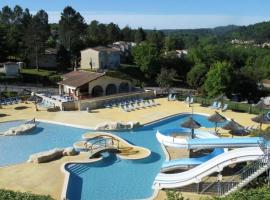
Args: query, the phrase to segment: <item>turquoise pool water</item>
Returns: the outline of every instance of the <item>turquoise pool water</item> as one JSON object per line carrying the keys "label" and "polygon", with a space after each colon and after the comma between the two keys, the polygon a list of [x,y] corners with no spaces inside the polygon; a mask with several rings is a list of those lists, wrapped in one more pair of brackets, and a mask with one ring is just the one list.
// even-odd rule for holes
{"label": "turquoise pool water", "polygon": [[[151,124],[133,131],[125,132],[113,132],[117,135],[135,145],[146,147],[152,151],[151,157],[145,159],[134,161],[122,160],[111,154],[105,154],[104,159],[96,163],[82,164],[70,164],[66,166],[66,169],[71,172],[71,176],[68,186],[67,198],[71,200],[86,200],[90,199],[97,200],[108,199],[115,200],[138,199],[149,198],[153,193],[152,184],[156,175],[160,170],[162,164],[165,159],[163,151],[155,135],[157,130],[164,130],[170,128],[175,128],[179,127],[181,123],[187,119],[190,115],[180,115]],[[51,149],[57,147],[63,147],[72,146],[73,143],[81,139],[82,134],[90,131],[88,130],[68,127],[59,125],[44,123],[39,123],[38,128],[29,135],[18,136],[14,137],[0,137],[0,166],[4,166],[23,162],[27,160],[30,154]],[[205,116],[194,114],[193,118],[206,127],[214,127],[213,123],[209,122]]]}

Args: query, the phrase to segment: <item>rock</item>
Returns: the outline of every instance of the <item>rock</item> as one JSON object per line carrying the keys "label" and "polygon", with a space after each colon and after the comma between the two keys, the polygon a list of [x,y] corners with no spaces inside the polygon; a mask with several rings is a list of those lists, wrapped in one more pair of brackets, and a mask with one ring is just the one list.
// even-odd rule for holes
{"label": "rock", "polygon": [[78,154],[78,152],[72,147],[67,147],[69,148],[65,148],[63,152],[63,156],[73,156]]}
{"label": "rock", "polygon": [[36,124],[32,123],[30,124],[23,124],[17,127],[11,128],[7,131],[2,134],[5,136],[10,136],[21,135],[31,131],[32,130],[36,127]]}
{"label": "rock", "polygon": [[133,121],[125,123],[121,122],[107,122],[99,124],[96,126],[95,130],[123,130],[136,128],[140,126],[140,123],[138,122],[131,122]]}
{"label": "rock", "polygon": [[58,148],[48,151],[38,153],[34,154],[31,155],[28,161],[29,162],[38,163],[42,163],[51,161],[62,157],[63,155],[63,151],[65,150],[61,149],[57,149]]}

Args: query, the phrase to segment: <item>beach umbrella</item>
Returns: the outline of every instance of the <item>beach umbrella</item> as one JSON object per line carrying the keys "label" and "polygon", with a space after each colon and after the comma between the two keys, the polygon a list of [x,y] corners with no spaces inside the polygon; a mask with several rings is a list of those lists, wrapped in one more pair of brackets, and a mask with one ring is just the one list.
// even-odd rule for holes
{"label": "beach umbrella", "polygon": [[265,114],[261,114],[251,119],[253,121],[260,124],[260,132],[262,128],[262,124],[270,124],[270,120],[268,118]]}
{"label": "beach umbrella", "polygon": [[216,111],[214,111],[216,112],[212,115],[208,117],[208,120],[211,122],[215,123],[215,132],[217,128],[217,126],[218,123],[222,123],[226,121],[227,119]]}
{"label": "beach umbrella", "polygon": [[261,100],[256,104],[253,106],[260,109],[262,109],[260,110],[267,108],[267,105],[263,102],[265,101]]}
{"label": "beach umbrella", "polygon": [[201,124],[196,121],[191,117],[189,119],[181,124],[182,127],[191,129],[191,138],[195,138],[193,137],[194,135],[194,129],[197,129],[201,127]]}
{"label": "beach umbrella", "polygon": [[244,128],[240,129],[236,130],[238,129],[232,130],[231,129],[230,134],[233,135],[241,135],[242,136],[247,135],[250,133]]}
{"label": "beach umbrella", "polygon": [[237,130],[244,129],[244,126],[241,125],[232,119],[230,120],[232,121],[230,121],[223,126],[222,127],[223,129],[232,131]]}

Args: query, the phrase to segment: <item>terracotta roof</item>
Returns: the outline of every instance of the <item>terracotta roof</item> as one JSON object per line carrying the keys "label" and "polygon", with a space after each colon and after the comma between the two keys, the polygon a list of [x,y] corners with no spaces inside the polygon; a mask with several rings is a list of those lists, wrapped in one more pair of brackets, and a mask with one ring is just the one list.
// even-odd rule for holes
{"label": "terracotta roof", "polygon": [[265,84],[270,84],[270,80],[268,79],[266,79],[261,82]]}
{"label": "terracotta roof", "polygon": [[64,80],[59,82],[58,84],[61,85],[67,85],[76,88],[93,81],[105,75],[105,73],[88,72],[84,71],[75,71],[68,73],[64,75],[63,76]]}

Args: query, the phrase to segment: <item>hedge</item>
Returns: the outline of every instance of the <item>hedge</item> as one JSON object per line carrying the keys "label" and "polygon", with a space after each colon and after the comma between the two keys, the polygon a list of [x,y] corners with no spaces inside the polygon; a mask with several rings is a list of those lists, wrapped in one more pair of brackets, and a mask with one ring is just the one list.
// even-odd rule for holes
{"label": "hedge", "polygon": [[38,195],[27,192],[17,192],[9,190],[0,189],[0,200],[54,200],[53,198],[48,195]]}

